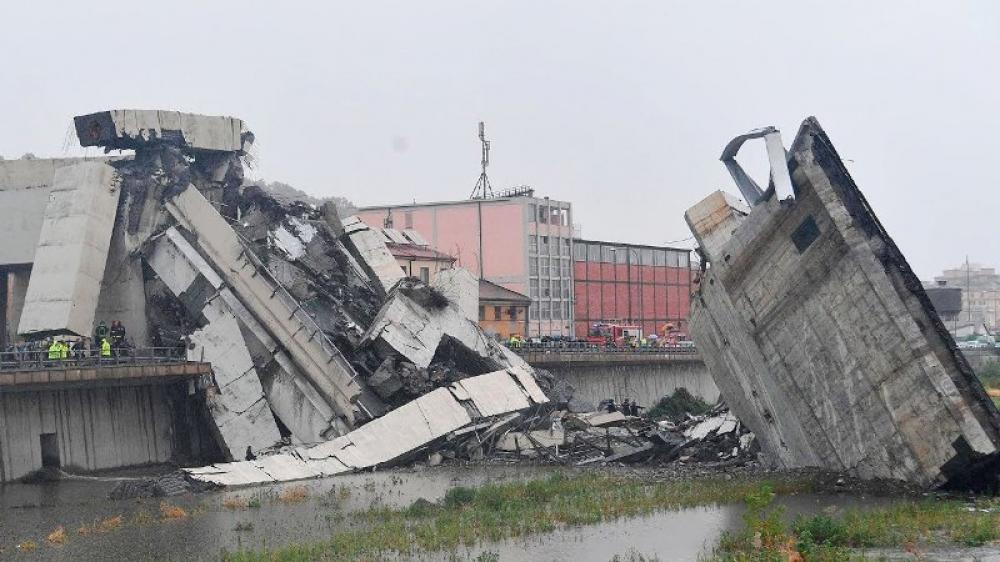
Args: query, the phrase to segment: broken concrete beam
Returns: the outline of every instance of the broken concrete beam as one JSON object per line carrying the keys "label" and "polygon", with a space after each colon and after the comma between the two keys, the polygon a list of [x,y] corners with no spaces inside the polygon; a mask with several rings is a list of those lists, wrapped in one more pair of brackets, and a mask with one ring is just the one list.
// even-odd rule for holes
{"label": "broken concrete beam", "polygon": [[22,335],[53,333],[62,334],[90,335],[101,289],[120,192],[115,169],[103,162],[82,162],[56,169],[48,202],[45,209],[18,331]]}
{"label": "broken concrete beam", "polygon": [[745,216],[749,214],[750,208],[733,195],[722,191],[716,191],[687,211],[685,217],[687,224],[699,242],[699,247],[703,255],[709,260],[722,259],[720,252],[722,245],[731,239],[733,233],[742,221]]}
{"label": "broken concrete beam", "polygon": [[356,216],[350,216],[343,220],[344,238],[348,248],[371,279],[377,282],[382,290],[387,294],[400,280],[405,277],[395,258],[389,251],[382,236],[375,231],[371,229]]}
{"label": "broken concrete beam", "polygon": [[427,368],[431,362],[444,334],[437,322],[433,321],[426,310],[401,292],[396,291],[391,293],[388,299],[381,309],[362,339],[363,344],[374,344],[381,357],[388,357],[397,354],[420,368]]}
{"label": "broken concrete beam", "polygon": [[536,387],[529,390],[515,377],[505,372],[498,372],[465,379],[451,389],[438,388],[341,437],[315,446],[298,448],[292,453],[284,453],[267,457],[273,463],[296,468],[279,474],[261,469],[261,460],[217,464],[207,467],[183,469],[191,479],[223,486],[249,485],[273,481],[285,481],[337,474],[389,465],[447,436],[485,419],[484,409],[501,416],[536,405],[530,397],[541,391]]}
{"label": "broken concrete beam", "polygon": [[280,441],[281,437],[265,398],[264,392],[236,320],[232,315],[224,311],[208,307],[212,317],[204,328],[196,331],[190,336],[191,345],[187,352],[187,360],[211,363],[214,381],[220,391],[209,396],[209,406],[219,437],[219,443],[229,460],[242,459],[248,446],[256,451],[271,447]]}
{"label": "broken concrete beam", "polygon": [[196,237],[195,244],[215,270],[275,341],[280,342],[298,368],[333,407],[349,428],[355,424],[355,401],[361,393],[361,385],[353,368],[297,301],[272,279],[259,259],[241,243],[236,233],[205,197],[192,186],[188,187],[166,203],[167,209],[179,223]]}
{"label": "broken concrete beam", "polygon": [[438,272],[430,285],[440,291],[458,310],[463,317],[478,323],[479,293],[479,280],[465,268],[454,268]]}
{"label": "broken concrete beam", "polygon": [[171,292],[175,294],[193,316],[200,317],[210,315],[204,311],[224,310],[239,320],[242,333],[249,348],[270,406],[289,430],[295,440],[301,443],[312,443],[321,441],[331,434],[342,434],[348,430],[337,417],[332,407],[317,391],[292,362],[283,349],[224,283],[222,279],[176,228],[169,228],[145,250],[146,261]]}
{"label": "broken concrete beam", "polygon": [[804,122],[787,157],[795,197],[779,201],[770,189],[733,230],[692,229],[699,239],[718,235],[718,239],[708,243],[710,264],[692,300],[690,331],[726,402],[759,439],[763,452],[779,467],[816,466],[839,471],[855,471],[859,476],[902,479],[925,486],[948,484],[962,486],[996,482],[1000,441],[1000,417],[934,311],[922,287],[849,174],[822,128],[812,117]]}
{"label": "broken concrete beam", "polygon": [[110,149],[132,149],[157,143],[169,143],[188,148],[199,150],[234,152],[246,150],[254,137],[246,131],[243,121],[232,117],[199,115],[173,111],[124,109],[106,111],[74,117],[75,127],[81,146],[101,146]]}
{"label": "broken concrete beam", "polygon": [[527,432],[512,431],[505,434],[497,441],[496,448],[503,451],[517,451],[534,450],[537,446],[548,447],[564,446],[566,442],[565,430],[544,429]]}

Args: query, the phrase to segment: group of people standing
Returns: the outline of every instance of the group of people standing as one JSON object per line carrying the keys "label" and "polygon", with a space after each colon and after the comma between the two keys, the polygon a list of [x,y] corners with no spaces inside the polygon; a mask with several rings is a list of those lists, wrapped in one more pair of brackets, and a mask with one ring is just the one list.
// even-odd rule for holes
{"label": "group of people standing", "polygon": [[8,352],[12,353],[15,361],[23,362],[40,360],[57,361],[94,357],[109,358],[126,355],[129,347],[124,326],[116,319],[109,328],[103,320],[95,327],[92,338],[81,337],[55,336],[44,340],[28,341],[21,340],[9,347]]}

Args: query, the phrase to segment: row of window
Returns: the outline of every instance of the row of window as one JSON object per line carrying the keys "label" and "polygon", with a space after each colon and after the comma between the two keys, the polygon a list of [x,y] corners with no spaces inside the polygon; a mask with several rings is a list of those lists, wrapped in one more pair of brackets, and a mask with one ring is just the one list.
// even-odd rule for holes
{"label": "row of window", "polygon": [[533,278],[529,280],[529,295],[532,299],[545,298],[564,298],[569,299],[571,291],[571,282],[567,279],[539,279]]}
{"label": "row of window", "polygon": [[544,301],[536,303],[532,303],[529,308],[529,320],[567,320],[571,319],[570,306],[570,302],[553,302]]}
{"label": "row of window", "polygon": [[574,256],[577,261],[584,261],[638,265],[679,267],[686,268],[690,266],[689,253],[685,251],[647,248],[637,248],[626,246],[619,246],[595,243],[583,243],[577,242],[574,247]]}
{"label": "row of window", "polygon": [[569,209],[565,208],[561,208],[554,206],[529,204],[529,221],[545,224],[550,224],[562,226],[568,226],[570,223]]}
{"label": "row of window", "polygon": [[544,255],[559,256],[557,255],[567,256],[571,256],[571,239],[545,235],[543,236],[529,235],[529,253],[533,255],[539,254]]}
{"label": "row of window", "polygon": [[529,258],[529,276],[550,277],[570,277],[571,265],[569,260],[565,259],[541,257],[542,258]]}
{"label": "row of window", "polygon": [[[514,321],[518,320],[518,308],[513,306],[509,307],[496,306],[492,306],[493,317],[489,320],[505,320],[503,319]],[[479,321],[487,320],[486,315],[486,306],[480,305],[479,308]]]}

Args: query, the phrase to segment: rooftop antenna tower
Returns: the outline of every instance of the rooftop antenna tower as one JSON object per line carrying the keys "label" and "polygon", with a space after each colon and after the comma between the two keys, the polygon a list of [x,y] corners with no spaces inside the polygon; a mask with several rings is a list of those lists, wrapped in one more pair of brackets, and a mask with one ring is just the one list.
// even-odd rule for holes
{"label": "rooftop antenna tower", "polygon": [[493,196],[492,188],[487,173],[487,169],[489,162],[490,141],[486,139],[484,122],[479,122],[479,136],[482,146],[482,152],[481,163],[482,171],[471,195],[470,199],[485,199]]}

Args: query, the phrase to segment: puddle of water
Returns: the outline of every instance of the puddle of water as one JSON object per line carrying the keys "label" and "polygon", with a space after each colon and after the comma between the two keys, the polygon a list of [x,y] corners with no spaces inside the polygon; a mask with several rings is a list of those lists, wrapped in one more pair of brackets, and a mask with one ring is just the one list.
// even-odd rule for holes
{"label": "puddle of water", "polygon": [[[742,530],[744,507],[738,504],[695,508],[603,523],[597,525],[566,529],[552,533],[493,543],[485,543],[459,553],[462,558],[470,560],[485,552],[497,553],[502,562],[555,562],[587,560],[610,561],[616,555],[626,556],[631,549],[649,559],[655,557],[662,561],[696,562],[700,556],[709,554],[723,532]],[[889,498],[874,498],[844,495],[805,495],[779,497],[774,504],[784,507],[784,517],[790,521],[798,515],[810,515],[824,512],[831,515],[853,508],[870,508],[896,501]],[[449,560],[448,555],[434,555],[426,560]]]}
{"label": "puddle of water", "polygon": [[[553,473],[553,468],[531,467],[442,468],[419,471],[392,471],[342,476],[320,480],[168,498],[169,503],[185,509],[189,518],[161,521],[160,499],[111,501],[105,498],[115,482],[66,481],[37,485],[9,485],[0,487],[0,558],[10,557],[17,542],[32,538],[40,547],[30,558],[44,560],[121,559],[190,560],[216,558],[224,550],[233,551],[242,548],[274,548],[291,543],[321,540],[352,525],[350,514],[377,504],[404,508],[420,497],[433,502],[442,499],[447,490],[458,485],[475,486],[490,482],[537,478]],[[608,560],[633,548],[647,556],[656,554],[662,560],[696,560],[699,553],[711,546],[723,531],[741,528],[742,505],[729,505],[662,513],[482,546],[459,554],[470,559],[482,551],[499,551],[502,561]],[[849,496],[802,496],[779,498],[789,518],[799,514],[875,505],[887,501]],[[78,535],[77,528],[121,514],[126,522],[113,532]],[[45,535],[61,525],[65,527],[69,540],[62,546],[46,545]],[[305,487],[308,495],[300,502],[282,500],[282,494],[295,487]],[[424,557],[429,560],[445,560],[449,557],[437,554]],[[242,506],[234,510],[226,504]]]}

